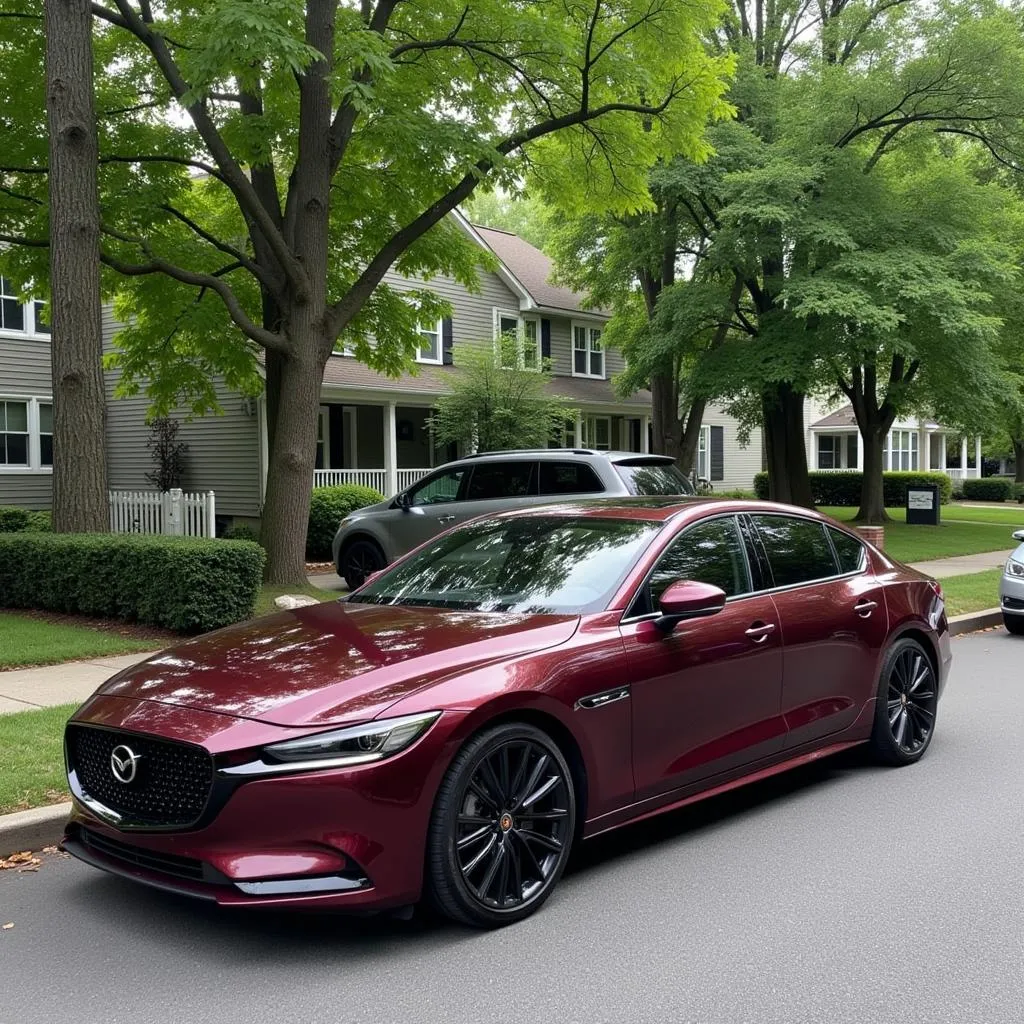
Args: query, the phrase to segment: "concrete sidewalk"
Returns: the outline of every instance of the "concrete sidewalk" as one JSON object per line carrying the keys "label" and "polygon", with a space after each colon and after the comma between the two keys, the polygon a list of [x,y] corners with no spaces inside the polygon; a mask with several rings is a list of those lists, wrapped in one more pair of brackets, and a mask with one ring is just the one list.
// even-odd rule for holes
{"label": "concrete sidewalk", "polygon": [[981,572],[997,568],[1002,568],[1014,549],[1000,551],[951,557],[915,563],[911,563],[911,567],[938,579]]}

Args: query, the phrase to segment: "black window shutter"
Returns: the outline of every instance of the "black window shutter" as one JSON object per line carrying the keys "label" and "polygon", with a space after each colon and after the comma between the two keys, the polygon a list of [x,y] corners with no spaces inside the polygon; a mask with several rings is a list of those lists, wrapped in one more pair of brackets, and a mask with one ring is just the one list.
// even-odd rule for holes
{"label": "black window shutter", "polygon": [[543,359],[551,359],[551,324],[550,320],[545,318],[541,320],[541,355]]}
{"label": "black window shutter", "polygon": [[720,426],[710,426],[710,481],[719,481],[724,479],[724,428]]}
{"label": "black window shutter", "polygon": [[442,322],[442,360],[444,365],[453,365],[453,322],[451,317],[445,317]]}

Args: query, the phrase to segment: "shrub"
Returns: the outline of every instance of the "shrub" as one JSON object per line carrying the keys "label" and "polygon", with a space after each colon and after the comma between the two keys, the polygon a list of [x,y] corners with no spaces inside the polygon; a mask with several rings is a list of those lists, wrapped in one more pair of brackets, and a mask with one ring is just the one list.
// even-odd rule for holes
{"label": "shrub", "polygon": [[973,500],[999,502],[1004,502],[1010,498],[1013,488],[1012,482],[1004,478],[985,478],[981,479],[964,479],[963,484],[963,492],[965,498]]}
{"label": "shrub", "polygon": [[35,609],[121,619],[192,633],[225,626],[251,616],[261,586],[265,552],[257,544],[237,542],[228,545],[209,539],[107,534],[55,534],[27,533],[0,535],[0,606]]}
{"label": "shrub", "polygon": [[342,519],[353,511],[384,500],[384,496],[374,489],[357,485],[313,488],[310,509],[306,548],[306,558],[310,561],[326,561],[332,558],[332,542]]}
{"label": "shrub", "polygon": [[1024,483],[1015,483],[1013,486],[1013,498],[1020,504],[1024,504]]}
{"label": "shrub", "polygon": [[[857,507],[860,503],[863,473],[857,471],[840,471],[836,472],[811,472],[809,476],[813,502],[819,506],[834,506]],[[941,503],[948,503],[952,494],[952,482],[946,474],[937,472],[885,472],[883,476],[883,498],[885,507],[904,507],[908,486],[938,485]],[[753,482],[758,498],[768,499],[768,473],[758,473]]]}
{"label": "shrub", "polygon": [[15,533],[25,531],[28,527],[30,514],[28,510],[18,507],[0,506],[0,533]]}
{"label": "shrub", "polygon": [[221,538],[223,540],[259,542],[259,537],[256,531],[250,525],[242,523],[243,524],[234,524],[223,531]]}

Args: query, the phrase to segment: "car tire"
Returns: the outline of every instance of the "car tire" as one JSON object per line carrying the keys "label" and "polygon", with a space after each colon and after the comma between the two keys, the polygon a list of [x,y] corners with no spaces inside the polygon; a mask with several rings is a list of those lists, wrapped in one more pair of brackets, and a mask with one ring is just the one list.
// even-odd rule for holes
{"label": "car tire", "polygon": [[882,763],[893,766],[902,766],[914,763],[920,759],[929,745],[934,732],[938,695],[938,682],[934,666],[926,651],[916,640],[904,638],[896,641],[887,653],[883,661],[877,694],[874,721],[870,744],[875,758]]}
{"label": "car tire", "polygon": [[1005,627],[1008,632],[1014,635],[1020,636],[1024,635],[1024,615],[1010,615],[1003,613],[1003,622]]}
{"label": "car tire", "polygon": [[353,590],[362,585],[370,574],[385,568],[387,562],[384,554],[377,542],[367,539],[356,539],[346,546],[339,557],[338,572],[344,579],[349,589]]}
{"label": "car tire", "polygon": [[517,922],[538,910],[551,894],[567,863],[575,834],[576,801],[571,772],[560,749],[548,734],[527,723],[505,723],[479,733],[458,752],[439,787],[428,832],[425,891],[433,907],[456,922],[480,928],[497,928]]}

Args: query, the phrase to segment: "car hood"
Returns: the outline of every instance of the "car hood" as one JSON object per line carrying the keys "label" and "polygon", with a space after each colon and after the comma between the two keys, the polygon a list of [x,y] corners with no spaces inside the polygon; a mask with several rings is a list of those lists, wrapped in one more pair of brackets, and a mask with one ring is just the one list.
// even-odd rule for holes
{"label": "car hood", "polygon": [[414,692],[450,676],[487,663],[555,646],[571,638],[579,621],[577,616],[482,613],[441,609],[332,602],[305,607],[236,625],[177,645],[119,673],[101,687],[99,694],[161,702],[289,726],[313,726],[367,720]]}

